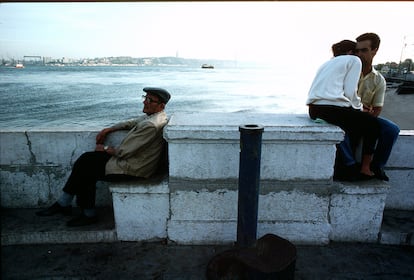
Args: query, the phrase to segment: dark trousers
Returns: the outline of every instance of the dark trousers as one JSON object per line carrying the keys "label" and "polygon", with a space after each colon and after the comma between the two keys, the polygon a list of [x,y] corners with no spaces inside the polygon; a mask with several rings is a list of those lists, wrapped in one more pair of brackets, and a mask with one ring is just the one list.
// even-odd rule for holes
{"label": "dark trousers", "polygon": [[99,152],[96,151],[92,152],[87,152],[81,155],[76,161],[72,169],[72,172],[65,185],[63,191],[69,194],[76,196],[77,205],[84,209],[91,209],[95,207],[96,193],[96,185],[97,181],[101,180],[114,181],[130,179],[136,177],[124,175],[115,175],[105,176],[105,167],[111,156],[105,152]]}
{"label": "dark trousers", "polygon": [[312,119],[320,118],[327,122],[338,126],[348,134],[351,139],[358,139],[363,138],[363,142],[362,153],[365,155],[371,155],[374,153],[377,140],[380,134],[380,125],[377,118],[365,112],[348,107],[344,107],[327,105],[309,105],[309,114]]}

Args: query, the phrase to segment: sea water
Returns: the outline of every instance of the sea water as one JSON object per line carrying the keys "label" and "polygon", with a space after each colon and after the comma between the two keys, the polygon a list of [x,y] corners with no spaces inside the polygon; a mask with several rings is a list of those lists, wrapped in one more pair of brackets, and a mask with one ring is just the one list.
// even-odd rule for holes
{"label": "sea water", "polygon": [[169,115],[180,112],[213,112],[286,113],[307,113],[305,102],[312,75],[304,75],[294,70],[264,67],[247,68],[239,67],[215,69],[203,69],[195,67],[171,66],[154,67],[106,66],[74,67],[29,66],[22,69],[7,67],[0,67],[0,129],[61,128],[81,127],[88,128],[101,128],[142,114],[142,88],[149,86],[163,87],[173,95],[166,110]]}

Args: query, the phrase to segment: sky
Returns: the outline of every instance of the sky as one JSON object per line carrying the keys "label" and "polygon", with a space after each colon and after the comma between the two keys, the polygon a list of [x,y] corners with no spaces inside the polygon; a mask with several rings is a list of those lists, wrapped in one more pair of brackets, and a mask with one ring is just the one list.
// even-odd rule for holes
{"label": "sky", "polygon": [[407,58],[414,58],[414,35],[413,20],[414,2],[131,2],[69,3],[0,3],[0,58],[22,58],[26,55],[33,55],[57,58],[85,58],[119,56],[145,57],[174,56],[189,58],[266,62],[281,67],[288,65],[311,65],[320,64],[331,57],[330,45],[343,39],[354,39],[359,35],[366,32],[374,32],[380,35],[382,42],[373,64],[391,61],[398,62]]}

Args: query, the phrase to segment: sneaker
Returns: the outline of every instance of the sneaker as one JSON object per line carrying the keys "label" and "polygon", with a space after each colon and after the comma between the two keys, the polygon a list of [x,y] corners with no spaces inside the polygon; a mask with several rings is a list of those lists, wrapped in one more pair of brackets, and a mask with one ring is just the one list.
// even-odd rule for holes
{"label": "sneaker", "polygon": [[67,222],[67,226],[72,227],[85,226],[97,223],[98,221],[98,217],[96,216],[91,217],[85,216],[82,212],[82,214],[72,219]]}
{"label": "sneaker", "polygon": [[53,205],[46,209],[36,212],[36,215],[39,216],[52,216],[56,214],[62,214],[67,216],[72,214],[72,206],[70,206],[64,207],[59,204],[56,201]]}

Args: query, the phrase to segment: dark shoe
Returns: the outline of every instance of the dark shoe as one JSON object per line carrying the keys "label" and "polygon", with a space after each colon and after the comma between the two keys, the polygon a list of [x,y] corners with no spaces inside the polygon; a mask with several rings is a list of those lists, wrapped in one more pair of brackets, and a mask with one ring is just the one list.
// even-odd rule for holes
{"label": "dark shoe", "polygon": [[346,166],[336,167],[334,171],[334,175],[333,177],[334,181],[346,181],[351,182],[358,181],[359,179],[359,172],[360,168],[358,164],[352,164],[354,165]]}
{"label": "dark shoe", "polygon": [[72,227],[85,226],[93,224],[98,222],[98,217],[96,216],[90,217],[86,216],[83,214],[80,215],[74,218],[67,222],[67,226]]}
{"label": "dark shoe", "polygon": [[372,170],[374,173],[376,178],[384,181],[389,181],[389,177],[386,174],[383,168],[372,168]]}
{"label": "dark shoe", "polygon": [[46,209],[36,212],[36,215],[39,216],[51,216],[59,213],[65,215],[71,215],[72,211],[72,206],[70,206],[64,207],[57,203],[57,202],[53,204],[53,205]]}
{"label": "dark shoe", "polygon": [[361,173],[359,175],[359,181],[365,181],[370,180],[376,178],[375,175],[369,175]]}

